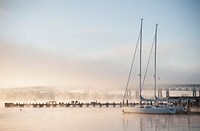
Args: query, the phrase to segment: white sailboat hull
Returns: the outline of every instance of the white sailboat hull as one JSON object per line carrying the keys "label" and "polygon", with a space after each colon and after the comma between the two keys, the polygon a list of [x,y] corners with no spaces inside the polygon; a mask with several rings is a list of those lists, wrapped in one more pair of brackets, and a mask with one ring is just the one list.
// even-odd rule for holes
{"label": "white sailboat hull", "polygon": [[126,113],[131,113],[146,114],[175,114],[176,112],[177,111],[173,108],[168,107],[164,107],[148,106],[136,106],[134,107],[123,107],[123,112]]}

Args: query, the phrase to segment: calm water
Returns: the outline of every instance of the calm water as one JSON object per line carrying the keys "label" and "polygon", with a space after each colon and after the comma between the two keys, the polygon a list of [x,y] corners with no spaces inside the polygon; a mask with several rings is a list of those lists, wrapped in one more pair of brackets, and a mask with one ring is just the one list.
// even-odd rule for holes
{"label": "calm water", "polygon": [[10,109],[0,108],[0,131],[159,131],[189,131],[187,130],[194,131],[200,131],[200,115],[152,115],[130,114],[123,114],[120,108],[28,108],[23,108],[21,112],[19,108],[8,108]]}

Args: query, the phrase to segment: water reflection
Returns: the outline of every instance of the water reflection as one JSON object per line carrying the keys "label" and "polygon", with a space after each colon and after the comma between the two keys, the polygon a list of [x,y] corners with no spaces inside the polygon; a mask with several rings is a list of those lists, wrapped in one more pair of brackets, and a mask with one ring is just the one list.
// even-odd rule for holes
{"label": "water reflection", "polygon": [[100,108],[23,108],[20,112],[20,108],[13,108],[5,109],[7,108],[0,109],[0,131],[8,131],[12,130],[19,131],[42,131],[46,130],[51,131],[111,131],[178,131],[200,131],[200,125],[199,123],[200,119],[200,115],[156,115],[134,114],[123,114],[121,108],[105,108]]}
{"label": "water reflection", "polygon": [[183,131],[183,130],[187,131],[194,130],[199,130],[200,128],[200,124],[198,123],[200,120],[200,116],[198,115],[188,115],[184,114],[180,115],[158,115],[140,114],[123,114],[123,127],[124,131],[129,131],[133,130],[142,131],[156,131],[160,130],[167,131],[175,131],[179,130]]}

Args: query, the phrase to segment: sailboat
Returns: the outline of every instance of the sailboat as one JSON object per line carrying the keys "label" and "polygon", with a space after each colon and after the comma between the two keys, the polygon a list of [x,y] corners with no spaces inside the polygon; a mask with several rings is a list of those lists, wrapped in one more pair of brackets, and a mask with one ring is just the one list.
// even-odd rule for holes
{"label": "sailboat", "polygon": [[[125,106],[123,108],[123,112],[126,113],[134,113],[151,114],[174,114],[176,113],[176,109],[173,107],[172,107],[165,105],[153,104],[155,105],[142,105],[142,101],[149,101],[149,100],[146,99],[142,97],[141,93],[142,87],[142,80],[141,75],[142,67],[141,69],[142,59],[142,31],[143,23],[143,19],[141,19],[140,36],[139,35],[140,45],[140,59],[139,78],[139,97],[140,101],[139,105],[133,106],[135,107]],[[156,96],[156,54],[157,38],[157,30],[158,24],[156,24],[155,35],[155,53],[154,70],[154,99],[150,100],[151,101],[154,101],[155,104],[158,98]],[[127,88],[126,89],[127,91]],[[125,92],[126,94],[126,91]]]}

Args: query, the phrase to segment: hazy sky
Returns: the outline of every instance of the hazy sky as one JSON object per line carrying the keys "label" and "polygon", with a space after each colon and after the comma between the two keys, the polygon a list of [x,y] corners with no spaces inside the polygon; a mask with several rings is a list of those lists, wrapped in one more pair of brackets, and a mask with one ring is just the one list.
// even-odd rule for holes
{"label": "hazy sky", "polygon": [[[146,59],[150,49],[154,34],[155,24],[158,23],[158,51],[157,60],[159,83],[200,83],[200,0],[103,0],[15,0],[10,1],[6,0],[0,0],[0,88],[42,85],[51,85],[64,86],[70,88],[124,88],[126,83],[131,61],[139,32],[140,26],[140,19],[144,17],[143,40],[143,74],[146,63]],[[153,83],[152,64],[151,62],[147,83]],[[134,70],[137,77],[137,63]]]}

